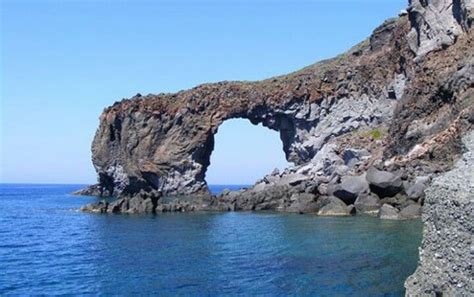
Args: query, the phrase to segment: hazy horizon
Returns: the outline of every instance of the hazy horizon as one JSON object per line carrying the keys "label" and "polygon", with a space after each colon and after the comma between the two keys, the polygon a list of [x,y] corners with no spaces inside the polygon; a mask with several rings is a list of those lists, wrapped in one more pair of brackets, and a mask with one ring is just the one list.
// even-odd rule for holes
{"label": "hazy horizon", "polygon": [[[153,2],[145,1],[127,2],[89,1],[1,1],[1,76],[0,183],[90,184],[97,180],[91,161],[90,145],[99,122],[98,118],[102,110],[116,101],[141,93],[176,92],[202,83],[226,80],[257,80],[288,73],[343,52],[369,36],[371,32],[387,18],[394,17],[407,6],[407,1],[395,0],[385,2],[381,5],[375,0],[356,1],[295,1],[288,3],[277,1],[235,1],[224,3],[208,1]],[[250,184],[273,168],[286,165],[277,132],[242,121],[224,122],[216,137],[215,151],[211,157],[211,166],[206,179],[209,184]]]}

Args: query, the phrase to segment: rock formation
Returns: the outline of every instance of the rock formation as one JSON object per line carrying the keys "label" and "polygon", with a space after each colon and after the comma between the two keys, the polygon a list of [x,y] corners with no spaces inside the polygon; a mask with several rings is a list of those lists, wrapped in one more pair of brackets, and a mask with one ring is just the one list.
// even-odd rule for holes
{"label": "rock formation", "polygon": [[366,164],[388,159],[395,167],[418,160],[430,159],[447,161],[459,151],[459,134],[469,128],[466,120],[472,119],[472,81],[473,77],[472,50],[472,0],[445,0],[427,1],[415,0],[410,3],[408,13],[387,21],[375,30],[371,37],[338,57],[314,64],[294,73],[257,82],[223,82],[203,85],[173,94],[145,95],[122,100],[105,109],[100,118],[100,124],[92,144],[93,162],[99,177],[99,185],[88,190],[103,195],[135,194],[142,190],[158,190],[167,195],[208,194],[205,176],[214,144],[214,135],[223,121],[232,118],[247,118],[254,124],[261,123],[266,127],[279,131],[286,158],[299,166],[301,174],[314,173],[320,170],[303,166],[326,158],[317,154],[330,145],[336,145],[335,154],[343,147],[370,149],[364,160]]}
{"label": "rock formation", "polygon": [[423,212],[424,227],[422,244],[420,252],[420,264],[415,273],[405,283],[408,296],[422,296],[426,295],[447,296],[474,296],[473,266],[474,250],[473,242],[474,224],[474,132],[470,132],[464,139],[466,151],[453,170],[435,179],[432,186],[428,189]]}
{"label": "rock formation", "polygon": [[[424,249],[428,253],[435,249],[433,228],[441,224],[466,229],[472,236],[472,215],[466,225],[455,225],[448,216],[436,217],[436,211],[442,212],[444,197],[431,193],[425,199],[425,191],[433,178],[450,169],[462,153],[461,137],[474,128],[474,58],[472,29],[474,4],[472,0],[411,0],[408,9],[395,18],[385,22],[366,40],[333,59],[322,61],[290,74],[254,82],[223,82],[203,85],[173,94],[140,95],[117,102],[103,111],[92,146],[93,163],[98,175],[98,183],[77,193],[120,198],[111,203],[103,202],[83,207],[85,211],[108,213],[123,213],[210,210],[232,211],[241,210],[268,210],[325,215],[351,215],[355,213],[375,215],[383,219],[406,219],[419,216],[424,202],[428,204],[424,219],[429,229],[425,230]],[[223,122],[232,118],[244,118],[279,132],[286,158],[296,165],[281,172],[276,171],[264,177],[249,189],[227,191],[212,197],[207,187],[205,176],[214,144],[214,136]],[[410,294],[432,293],[439,289],[427,280],[427,276],[441,260],[432,265],[422,253],[422,265],[408,283]],[[464,215],[465,209],[458,206],[468,202],[451,199],[452,194],[445,199],[451,216]],[[453,280],[445,281],[441,276],[432,282],[447,284],[438,288],[451,292]],[[453,272],[464,287],[466,281]],[[441,259],[453,256],[447,252]]]}

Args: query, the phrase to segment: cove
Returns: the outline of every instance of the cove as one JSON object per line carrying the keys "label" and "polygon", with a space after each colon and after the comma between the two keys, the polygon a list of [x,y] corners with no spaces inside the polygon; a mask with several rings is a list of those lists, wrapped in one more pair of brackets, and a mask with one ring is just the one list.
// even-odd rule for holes
{"label": "cove", "polygon": [[2,235],[0,246],[0,294],[100,294],[181,295],[270,295],[274,296],[301,295],[403,296],[403,282],[416,269],[422,226],[420,220],[400,221],[387,221],[361,216],[341,218],[327,218],[310,215],[284,214],[268,212],[186,213],[151,215],[102,215],[82,213],[75,210],[82,204],[95,201],[93,197],[74,197],[67,194],[82,187],[79,185],[5,185],[0,185],[0,231]]}

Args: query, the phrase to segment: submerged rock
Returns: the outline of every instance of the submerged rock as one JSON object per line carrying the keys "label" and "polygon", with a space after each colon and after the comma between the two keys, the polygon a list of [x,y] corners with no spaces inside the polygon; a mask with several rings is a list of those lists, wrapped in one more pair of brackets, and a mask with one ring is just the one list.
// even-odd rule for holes
{"label": "submerged rock", "polygon": [[100,202],[93,204],[95,203],[88,204],[80,208],[80,211],[95,213],[106,213],[109,205],[109,203],[105,201],[98,201]]}
{"label": "submerged rock", "polygon": [[383,204],[379,211],[378,216],[380,219],[393,220],[399,220],[400,218],[398,209],[388,204]]}
{"label": "submerged rock", "polygon": [[321,216],[347,216],[351,215],[352,209],[353,208],[348,207],[344,202],[336,197],[331,196],[329,197],[321,197],[319,202],[320,208],[317,214]]}

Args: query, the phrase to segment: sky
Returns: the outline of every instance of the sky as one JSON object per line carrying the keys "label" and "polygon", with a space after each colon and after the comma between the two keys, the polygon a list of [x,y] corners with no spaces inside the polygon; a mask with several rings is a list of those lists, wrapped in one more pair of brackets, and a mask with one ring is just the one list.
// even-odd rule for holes
{"label": "sky", "polygon": [[[90,145],[98,124],[98,117],[104,108],[123,98],[128,98],[138,93],[142,94],[179,91],[202,83],[226,80],[257,80],[294,71],[322,59],[328,58],[343,52],[369,36],[372,31],[386,19],[397,15],[408,4],[405,0],[349,0],[280,1],[276,0],[220,1],[144,1],[66,0],[46,1],[0,0],[1,9],[0,78],[0,182],[29,183],[95,183],[96,175],[91,162]],[[244,120],[233,120],[224,123],[216,137],[215,151],[211,157],[211,164],[206,179],[211,184],[250,184],[273,168],[286,166],[278,134],[261,126],[254,126]]]}

